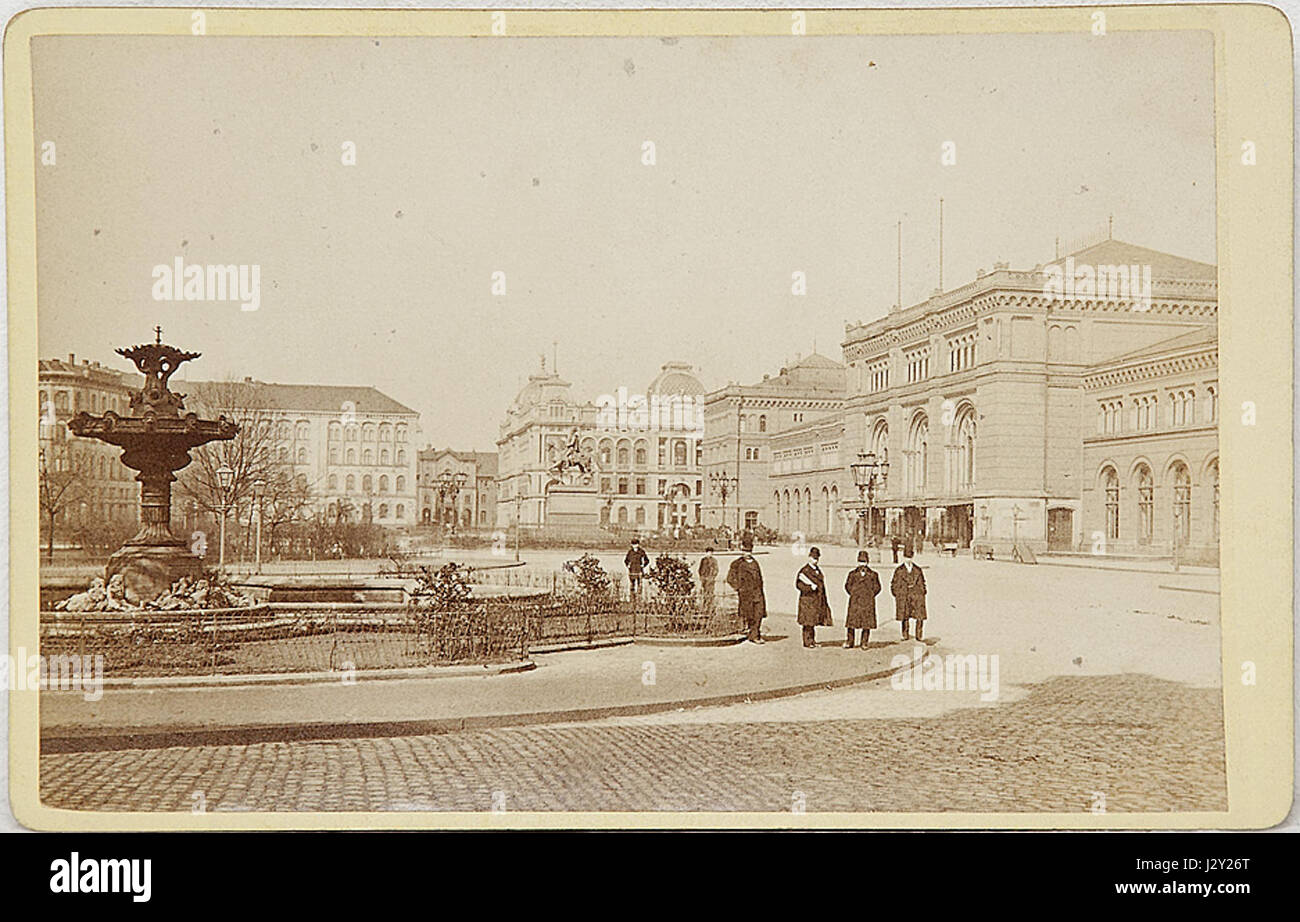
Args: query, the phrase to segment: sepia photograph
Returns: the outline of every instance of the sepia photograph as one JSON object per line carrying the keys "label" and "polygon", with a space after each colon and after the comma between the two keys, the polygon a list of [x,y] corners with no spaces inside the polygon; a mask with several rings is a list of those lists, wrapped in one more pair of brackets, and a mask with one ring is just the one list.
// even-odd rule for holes
{"label": "sepia photograph", "polygon": [[810,35],[797,13],[774,12],[787,34],[512,34],[514,12],[484,13],[481,34],[215,34],[205,13],[175,10],[171,34],[37,34],[30,37],[37,530],[10,535],[38,560],[37,648],[12,652],[12,677],[39,684],[37,798],[73,827],[128,813],[198,821],[221,816],[389,814],[651,814],[651,823],[698,815],[854,816],[957,826],[961,817],[1035,817],[1038,824],[1171,826],[1178,815],[1231,813],[1225,682],[1253,685],[1254,667],[1226,654],[1220,568],[1234,559],[1221,490],[1221,427],[1246,411],[1220,400],[1221,189],[1215,32],[1200,28],[1112,29],[1082,8],[1073,29]]}

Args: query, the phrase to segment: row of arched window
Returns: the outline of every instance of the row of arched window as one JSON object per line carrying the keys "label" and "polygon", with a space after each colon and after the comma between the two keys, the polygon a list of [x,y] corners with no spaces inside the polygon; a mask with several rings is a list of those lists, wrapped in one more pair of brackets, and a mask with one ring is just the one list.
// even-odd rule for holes
{"label": "row of arched window", "polygon": [[[1149,544],[1154,540],[1156,523],[1155,483],[1150,466],[1140,461],[1135,467],[1130,478],[1128,489],[1132,491],[1133,504],[1128,513],[1122,511],[1123,491],[1119,474],[1113,466],[1105,466],[1100,474],[1105,513],[1105,537],[1111,540],[1131,538],[1140,544]],[[1169,501],[1170,533],[1182,546],[1192,542],[1192,481],[1190,471],[1183,461],[1175,461],[1169,467],[1168,476],[1171,489]],[[1210,489],[1210,535],[1217,541],[1219,530],[1219,466],[1216,458],[1207,467],[1207,485]],[[1132,529],[1123,522],[1127,514],[1135,514],[1136,518]]]}
{"label": "row of arched window", "polygon": [[[360,480],[362,493],[371,493],[375,481],[371,475],[363,475]],[[349,474],[343,480],[345,492],[351,493],[356,491],[357,475]],[[388,475],[380,475],[377,480],[379,493],[388,493],[390,482]],[[406,490],[406,477],[398,475],[393,482],[395,492],[403,494]],[[332,473],[327,477],[327,486],[330,491],[337,491],[339,487],[339,475]]]}
{"label": "row of arched window", "polygon": [[[328,427],[327,438],[330,442],[344,441],[383,442],[407,442],[408,431],[405,425],[380,424],[344,425],[339,422],[331,422]],[[305,438],[306,434],[300,434],[299,438]]]}
{"label": "row of arched window", "polygon": [[[970,491],[974,486],[976,474],[977,415],[972,404],[964,400],[953,409],[947,439],[943,445],[945,456],[945,490],[950,493]],[[890,467],[888,484],[902,482],[902,496],[923,496],[928,492],[930,424],[928,414],[918,410],[910,421],[901,467]],[[885,419],[878,419],[871,430],[867,445],[878,461],[889,459],[889,427]]]}
{"label": "row of arched window", "polygon": [[[376,456],[380,465],[388,465],[392,463],[403,467],[406,463],[406,454],[404,450],[398,450],[392,455],[388,449],[380,449],[377,456],[373,449],[363,449],[359,455],[355,448],[349,448],[344,451],[334,447],[330,447],[328,456],[330,465],[344,463],[349,465],[356,464],[359,456],[364,465],[371,465],[376,463]],[[298,455],[300,459],[299,463],[305,463],[305,449],[299,449]]]}
{"label": "row of arched window", "polygon": [[[1151,431],[1160,427],[1160,402],[1155,394],[1133,397],[1126,408],[1123,398],[1107,399],[1098,403],[1098,433],[1103,435],[1116,434],[1128,431]],[[1218,397],[1216,385],[1206,387],[1204,403],[1198,407],[1196,389],[1191,387],[1168,392],[1165,422],[1170,428],[1217,422],[1218,412]]]}
{"label": "row of arched window", "polygon": [[837,485],[822,485],[818,491],[808,487],[774,491],[772,502],[780,532],[787,534],[800,532],[806,535],[822,534],[833,535],[838,533],[839,490]]}
{"label": "row of arched window", "polygon": [[[597,444],[592,438],[583,442],[583,449],[594,454],[601,470],[626,470],[634,468],[644,469],[649,466],[649,441],[645,439],[633,441],[626,439],[621,440],[603,439]],[[657,453],[657,467],[685,468],[693,464],[699,467],[702,463],[702,447],[698,441],[693,445],[686,439],[659,439]],[[548,461],[553,463],[558,457],[558,450],[553,446],[548,452]]]}

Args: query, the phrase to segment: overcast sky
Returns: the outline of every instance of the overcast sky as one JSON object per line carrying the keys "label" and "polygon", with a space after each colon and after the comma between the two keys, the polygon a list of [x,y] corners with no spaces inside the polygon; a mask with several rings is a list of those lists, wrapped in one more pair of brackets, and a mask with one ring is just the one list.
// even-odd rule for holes
{"label": "overcast sky", "polygon": [[[1001,259],[1023,269],[1053,258],[1053,245],[1104,227],[1113,212],[1117,238],[1201,261],[1215,261],[1212,45],[1204,32],[1045,36],[683,39],[309,39],[40,37],[33,40],[36,139],[56,143],[57,163],[37,170],[39,339],[41,356],[79,355],[129,369],[112,348],[144,341],[159,322],[169,342],[204,354],[188,368],[195,379],[250,375],[267,381],[373,385],[422,413],[423,442],[492,451],[503,409],[557,340],[560,370],[580,397],[644,388],[666,360],[692,362],[708,387],[756,379],[812,348],[839,360],[844,321],[874,320],[896,300],[896,220],[903,219],[903,302],[921,301],[938,282],[938,198],[945,198],[944,284],[954,288]],[[255,313],[233,303],[155,302],[153,267],[186,264],[259,264],[262,302]],[[807,296],[791,295],[793,271],[807,273]],[[956,144],[956,165],[939,163],[945,141]],[[341,164],[344,142],[356,145],[356,166]],[[646,140],[655,142],[656,166],[641,163]],[[505,272],[506,296],[490,291],[496,271]]]}

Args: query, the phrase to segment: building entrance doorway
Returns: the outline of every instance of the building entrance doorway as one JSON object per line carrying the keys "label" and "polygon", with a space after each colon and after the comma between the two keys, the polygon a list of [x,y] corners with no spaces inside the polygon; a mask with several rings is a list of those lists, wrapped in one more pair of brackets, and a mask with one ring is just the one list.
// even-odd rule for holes
{"label": "building entrance doorway", "polygon": [[973,503],[945,507],[943,518],[942,540],[946,543],[956,543],[963,548],[970,547],[973,537],[974,509]]}
{"label": "building entrance doorway", "polygon": [[1048,532],[1047,539],[1049,551],[1067,551],[1073,548],[1073,510],[1066,508],[1054,508],[1048,510],[1047,517]]}

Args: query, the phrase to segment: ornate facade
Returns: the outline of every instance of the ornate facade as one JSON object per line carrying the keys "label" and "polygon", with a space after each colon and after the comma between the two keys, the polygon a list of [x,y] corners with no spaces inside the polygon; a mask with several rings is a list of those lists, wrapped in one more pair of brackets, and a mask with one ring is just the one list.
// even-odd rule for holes
{"label": "ornate facade", "polygon": [[[851,452],[873,450],[890,461],[888,484],[876,502],[883,510],[872,518],[871,532],[905,531],[964,546],[976,541],[1006,548],[1016,540],[1040,549],[1077,550],[1086,548],[1083,496],[1098,474],[1084,462],[1084,438],[1095,431],[1096,406],[1085,392],[1085,379],[1104,363],[1133,350],[1215,326],[1217,314],[1216,267],[1109,239],[1061,259],[1079,283],[1055,289],[1056,265],[1015,272],[1002,263],[963,286],[867,324],[848,325],[843,346],[851,394],[845,402],[845,442]],[[1126,279],[1132,269],[1133,288],[1112,284],[1121,269]]]}
{"label": "ornate facade", "polygon": [[1196,562],[1217,562],[1219,522],[1219,455],[1217,433],[1219,414],[1217,335],[1214,327],[1205,327],[1095,365],[1084,378],[1085,415],[1094,414],[1094,429],[1083,438],[1084,478],[1082,499],[1084,543],[1097,553],[1161,553]]}
{"label": "ornate facade", "polygon": [[[497,520],[497,453],[491,452],[456,451],[449,448],[438,450],[427,448],[418,453],[417,481],[419,508],[419,523],[423,525],[455,523],[458,528],[488,530],[495,528]],[[464,474],[464,485],[454,492],[440,491],[439,487],[443,474],[455,478],[457,474]]]}
{"label": "ornate facade", "polygon": [[115,370],[84,359],[78,364],[74,355],[68,355],[67,360],[45,359],[38,362],[39,444],[46,463],[52,470],[61,465],[78,467],[82,473],[73,483],[66,501],[55,516],[57,524],[76,526],[109,523],[132,526],[139,522],[139,488],[134,473],[120,462],[121,449],[90,438],[78,438],[69,432],[66,423],[81,410],[97,416],[109,410],[124,417],[131,414],[129,404],[132,392],[140,387],[140,376]]}
{"label": "ornate facade", "polygon": [[570,383],[553,371],[533,374],[507,411],[498,442],[499,470],[497,484],[498,522],[544,526],[546,488],[556,477],[554,471],[575,431],[583,454],[596,462],[592,481],[598,487],[600,524],[605,527],[649,530],[688,526],[701,522],[704,484],[701,474],[702,400],[703,388],[690,365],[669,361],[642,394],[619,388],[592,401],[579,401],[572,396]]}
{"label": "ornate facade", "polygon": [[[773,463],[773,440],[779,433],[840,411],[845,398],[845,366],[821,355],[811,354],[780,370],[776,376],[765,375],[761,381],[748,385],[730,384],[704,396],[703,472],[709,489],[703,511],[705,524],[743,530],[760,524],[780,529],[769,480]],[[722,482],[728,486],[725,498],[721,490]]]}

